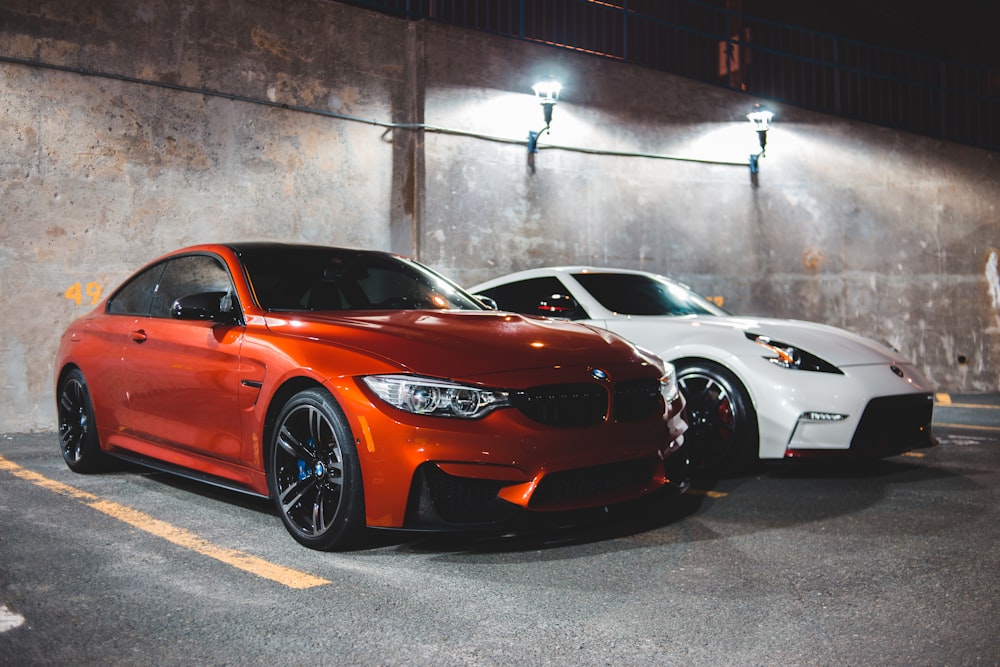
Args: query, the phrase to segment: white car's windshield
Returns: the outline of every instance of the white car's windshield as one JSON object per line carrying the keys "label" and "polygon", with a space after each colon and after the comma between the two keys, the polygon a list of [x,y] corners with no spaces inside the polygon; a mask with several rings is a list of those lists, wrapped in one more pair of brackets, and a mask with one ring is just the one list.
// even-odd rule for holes
{"label": "white car's windshield", "polygon": [[572,275],[604,308],[614,312],[627,315],[673,316],[688,315],[711,315],[722,316],[730,314],[681,285],[673,282],[658,280],[639,274],[586,272]]}

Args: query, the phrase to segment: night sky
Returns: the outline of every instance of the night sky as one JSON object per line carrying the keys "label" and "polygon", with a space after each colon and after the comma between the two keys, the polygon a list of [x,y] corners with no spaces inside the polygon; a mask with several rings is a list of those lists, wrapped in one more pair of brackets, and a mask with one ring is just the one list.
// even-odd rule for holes
{"label": "night sky", "polygon": [[949,0],[939,3],[928,4],[905,0],[842,0],[831,3],[818,3],[807,0],[743,0],[743,11],[748,14],[822,32],[856,39],[874,44],[940,58],[952,59],[1000,70],[1000,31],[994,18],[995,0]]}

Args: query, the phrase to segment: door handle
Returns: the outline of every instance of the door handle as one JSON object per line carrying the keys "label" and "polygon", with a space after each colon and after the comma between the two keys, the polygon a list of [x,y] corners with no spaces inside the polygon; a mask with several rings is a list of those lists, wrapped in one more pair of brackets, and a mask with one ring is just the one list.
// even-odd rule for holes
{"label": "door handle", "polygon": [[131,338],[134,342],[141,343],[145,342],[147,340],[147,336],[145,331],[140,329],[135,331],[131,332]]}

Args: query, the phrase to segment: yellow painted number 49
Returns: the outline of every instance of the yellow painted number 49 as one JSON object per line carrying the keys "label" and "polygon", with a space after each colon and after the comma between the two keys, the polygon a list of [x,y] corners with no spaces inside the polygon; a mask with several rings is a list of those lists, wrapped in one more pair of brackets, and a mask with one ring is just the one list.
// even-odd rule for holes
{"label": "yellow painted number 49", "polygon": [[81,304],[83,300],[85,291],[86,296],[90,298],[90,304],[96,304],[100,300],[101,292],[101,288],[99,284],[94,282],[87,283],[84,289],[81,285],[81,283],[77,282],[70,286],[64,293],[65,298],[75,301],[77,305]]}

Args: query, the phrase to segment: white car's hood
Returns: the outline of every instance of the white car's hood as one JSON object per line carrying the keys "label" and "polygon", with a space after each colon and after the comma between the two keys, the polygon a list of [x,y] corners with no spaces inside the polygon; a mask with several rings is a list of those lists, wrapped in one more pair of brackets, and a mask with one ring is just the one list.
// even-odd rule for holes
{"label": "white car's hood", "polygon": [[681,324],[693,328],[731,329],[766,336],[773,340],[799,348],[817,356],[839,367],[858,365],[894,363],[905,364],[909,362],[897,351],[873,340],[836,327],[806,321],[738,316],[687,316],[683,317],[665,317],[631,318],[638,319],[659,320],[663,322],[672,321],[674,326]]}
{"label": "white car's hood", "polygon": [[703,326],[727,326],[766,336],[774,340],[800,348],[822,358],[838,367],[857,365],[878,364],[889,362],[907,363],[898,351],[876,341],[833,326],[806,321],[765,318],[734,317],[698,317]]}

